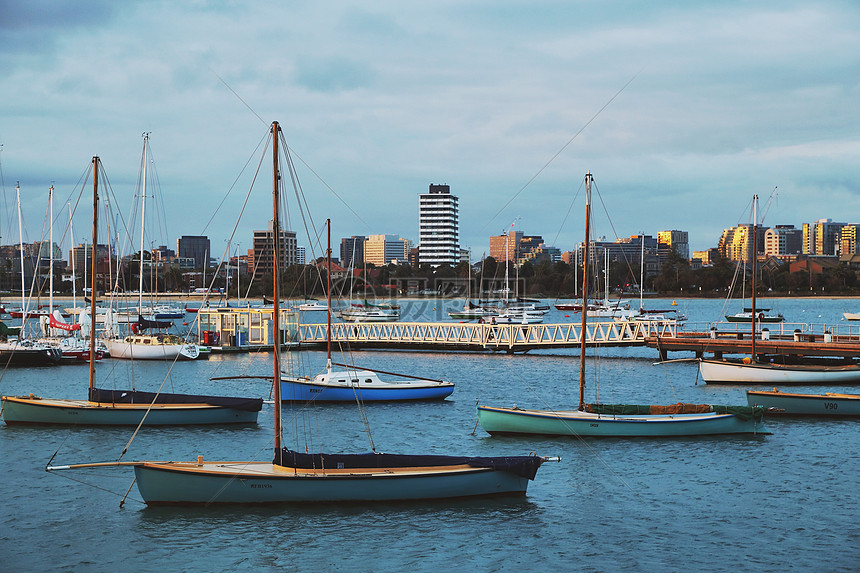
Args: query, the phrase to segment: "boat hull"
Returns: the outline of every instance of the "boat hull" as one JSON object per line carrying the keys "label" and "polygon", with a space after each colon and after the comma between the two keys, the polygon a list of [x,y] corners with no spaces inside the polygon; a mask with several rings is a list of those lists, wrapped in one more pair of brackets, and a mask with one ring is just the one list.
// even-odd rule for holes
{"label": "boat hull", "polygon": [[860,365],[840,366],[783,365],[777,364],[745,364],[737,362],[702,360],[698,363],[700,376],[706,383],[775,385],[800,384],[808,385],[817,384],[846,384],[860,382]]}
{"label": "boat hull", "polygon": [[353,502],[422,500],[499,495],[525,495],[529,479],[508,472],[486,468],[463,467],[441,470],[414,467],[411,471],[385,470],[300,470],[258,462],[208,463],[200,465],[193,463],[147,463],[135,466],[136,481],[141,496],[148,505],[253,504],[328,502]]}
{"label": "boat hull", "polygon": [[477,406],[478,420],[484,430],[491,434],[530,434],[558,436],[641,437],[669,437],[732,434],[768,434],[761,422],[729,414],[714,414],[628,415],[601,415],[577,411],[553,411]]}
{"label": "boat hull", "polygon": [[767,408],[767,415],[801,416],[854,417],[860,417],[860,395],[855,395],[827,393],[821,395],[815,394],[808,394],[786,393],[775,391],[747,391],[747,399],[750,406],[761,406]]}
{"label": "boat hull", "polygon": [[281,379],[281,395],[282,401],[289,401],[304,402],[308,401],[325,402],[354,402],[358,400],[364,402],[442,400],[453,393],[454,384],[433,382],[421,383],[378,383],[371,385],[359,384],[355,386],[348,384],[320,384],[306,379]]}
{"label": "boat hull", "polygon": [[59,364],[62,359],[62,351],[57,348],[45,348],[37,349],[21,347],[11,349],[0,349],[0,367],[13,366],[50,366]]}
{"label": "boat hull", "polygon": [[137,344],[119,339],[110,339],[104,341],[111,358],[142,360],[172,360],[177,358],[192,360],[197,358],[199,351],[194,344],[155,344],[151,345]]}
{"label": "boat hull", "polygon": [[150,404],[116,404],[91,402],[84,400],[64,400],[3,396],[2,401],[3,418],[6,424],[69,425],[125,425],[138,426],[146,414],[145,425],[193,425],[216,424],[253,424],[257,422],[257,412],[222,407],[205,404],[155,404],[150,408]]}

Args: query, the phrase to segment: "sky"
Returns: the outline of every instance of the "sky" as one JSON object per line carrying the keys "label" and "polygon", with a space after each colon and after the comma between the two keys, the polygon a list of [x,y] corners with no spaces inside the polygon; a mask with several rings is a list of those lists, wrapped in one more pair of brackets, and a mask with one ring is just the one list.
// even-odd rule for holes
{"label": "sky", "polygon": [[[667,2],[497,1],[370,2],[222,1],[90,1],[8,0],[0,4],[0,168],[2,172],[0,243],[16,243],[15,183],[20,182],[26,241],[38,240],[43,232],[49,186],[54,185],[56,221],[66,201],[82,192],[80,179],[95,154],[100,157],[119,208],[130,214],[138,179],[143,133],[148,132],[163,201],[163,228],[147,229],[147,241],[175,247],[179,235],[209,235],[215,257],[233,231],[271,121],[278,121],[290,146],[307,205],[317,225],[331,217],[335,256],[340,237],[388,233],[418,241],[418,196],[432,184],[447,184],[460,201],[460,243],[476,258],[489,250],[489,236],[515,228],[566,251],[583,239],[583,178],[587,171],[595,176],[595,233],[608,239],[672,229],[689,231],[691,251],[715,247],[723,229],[750,221],[751,196],[760,195],[763,225],[801,224],[823,218],[860,224],[860,4],[856,0]],[[266,228],[271,208],[265,162],[230,249],[248,250],[253,230]],[[86,235],[90,224],[86,195],[75,215],[75,234]],[[310,245],[295,207],[289,219],[301,245]]]}

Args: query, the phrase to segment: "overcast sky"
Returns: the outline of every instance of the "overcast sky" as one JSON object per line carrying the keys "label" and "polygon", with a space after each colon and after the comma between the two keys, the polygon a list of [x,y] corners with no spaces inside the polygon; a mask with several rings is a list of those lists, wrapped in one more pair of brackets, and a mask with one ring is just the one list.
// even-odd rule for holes
{"label": "overcast sky", "polygon": [[[166,208],[167,231],[150,231],[149,240],[174,246],[178,235],[209,234],[215,256],[230,232],[247,189],[247,170],[213,220],[213,214],[241,173],[274,119],[280,122],[292,149],[312,215],[318,222],[332,217],[334,242],[345,236],[391,233],[418,241],[417,196],[432,184],[448,184],[460,202],[460,242],[477,256],[489,249],[489,236],[514,227],[567,251],[582,239],[582,178],[590,170],[599,190],[597,233],[610,238],[669,229],[689,230],[691,250],[715,246],[722,230],[748,220],[751,195],[778,195],[765,214],[764,225],[801,224],[823,218],[860,224],[860,3],[855,1],[578,2],[435,1],[431,2],[158,1],[84,1],[8,0],[0,3],[0,139],[4,197],[0,227],[3,244],[18,241],[13,191],[20,180],[28,240],[39,240],[50,185],[54,183],[58,212],[95,154],[100,156],[117,199],[129,211],[138,174],[143,132],[148,132]],[[243,218],[237,238],[243,250],[249,248],[252,229],[266,228],[271,204],[264,184]],[[82,207],[74,222],[78,239],[89,231],[88,212]]]}

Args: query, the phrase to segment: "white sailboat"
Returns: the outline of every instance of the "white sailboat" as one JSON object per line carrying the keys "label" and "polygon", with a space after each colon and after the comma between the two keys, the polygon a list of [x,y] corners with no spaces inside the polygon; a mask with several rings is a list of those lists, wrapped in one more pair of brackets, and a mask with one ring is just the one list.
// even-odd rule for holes
{"label": "white sailboat", "polygon": [[138,320],[131,322],[133,333],[126,336],[120,336],[116,328],[116,322],[110,312],[104,319],[105,337],[104,341],[111,358],[146,360],[163,360],[184,359],[193,360],[199,357],[199,348],[196,344],[188,342],[178,336],[165,334],[147,334],[143,331],[149,328],[168,328],[172,323],[155,320],[143,319],[142,312],[144,308],[143,301],[144,226],[145,220],[148,144],[148,133],[144,134],[142,167],[140,249]]}
{"label": "white sailboat", "polygon": [[[477,418],[483,429],[491,434],[518,434],[631,437],[656,436],[665,437],[724,434],[752,434],[767,433],[762,423],[762,410],[745,407],[733,407],[692,404],[678,404],[659,406],[585,404],[585,367],[587,318],[589,311],[586,306],[582,311],[579,379],[579,407],[575,410],[541,410],[512,407],[477,406]],[[590,229],[591,173],[585,175],[586,198],[585,245],[589,240]],[[587,255],[583,263],[583,297],[587,298],[588,280]]]}
{"label": "white sailboat", "polygon": [[[107,466],[132,466],[135,472],[135,482],[142,498],[148,505],[261,504],[354,501],[424,500],[495,495],[523,495],[540,466],[547,458],[538,456],[480,457],[438,455],[348,454],[301,453],[283,447],[280,385],[275,383],[274,461],[204,461],[203,456],[189,462],[145,461],[91,463],[46,467],[48,471]],[[279,185],[281,180],[278,157],[278,141],[281,136],[279,125],[276,121],[271,128],[273,152],[273,228],[279,229]],[[275,333],[279,333],[280,307],[278,283],[281,258],[276,255],[274,265],[274,285],[273,324]],[[277,381],[281,375],[280,344],[274,344],[274,376]],[[280,235],[275,232],[274,245],[276,253],[280,248]]]}
{"label": "white sailboat", "polygon": [[[365,368],[333,363],[331,351],[331,313],[327,312],[326,346],[327,350],[326,369],[313,377],[303,376],[287,376],[280,379],[282,400],[294,402],[351,402],[357,400],[364,402],[380,402],[430,400],[442,400],[454,391],[454,384],[448,381],[428,379],[410,376],[406,379],[384,381],[378,376],[379,372]],[[330,220],[327,220],[327,269],[331,267]],[[327,273],[327,308],[331,308],[331,273]],[[333,365],[345,367],[342,371],[333,370]]]}
{"label": "white sailboat", "polygon": [[699,362],[699,374],[706,383],[719,384],[758,384],[775,385],[798,384],[843,384],[860,382],[860,364],[854,363],[847,364],[795,363],[790,364],[760,359],[756,349],[756,341],[759,330],[757,324],[768,321],[757,312],[756,281],[756,243],[758,194],[753,196],[752,254],[752,288],[750,313],[751,335],[751,356],[740,359],[706,360],[702,358]]}

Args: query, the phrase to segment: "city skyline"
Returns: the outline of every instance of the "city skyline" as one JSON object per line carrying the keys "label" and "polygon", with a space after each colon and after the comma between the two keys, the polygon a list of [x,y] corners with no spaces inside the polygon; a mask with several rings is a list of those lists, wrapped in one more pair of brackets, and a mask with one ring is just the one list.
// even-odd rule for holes
{"label": "city skyline", "polygon": [[[690,251],[712,247],[724,229],[747,221],[750,197],[780,191],[766,215],[765,225],[808,222],[842,213],[838,220],[860,220],[860,111],[857,107],[860,13],[853,4],[829,0],[812,6],[776,2],[637,5],[566,2],[465,5],[441,2],[426,6],[383,2],[367,8],[336,2],[323,6],[274,4],[193,6],[93,1],[80,6],[40,1],[0,5],[0,76],[8,87],[0,114],[0,163],[4,195],[0,231],[4,242],[16,235],[14,185],[21,182],[28,241],[39,240],[49,186],[54,182],[58,221],[62,197],[72,195],[93,154],[101,156],[120,210],[130,212],[143,132],[149,133],[165,201],[166,244],[182,234],[211,236],[214,257],[226,242],[245,193],[242,167],[257,160],[256,149],[273,119],[282,122],[317,226],[330,216],[335,237],[383,233],[418,239],[416,196],[430,183],[447,184],[460,201],[460,246],[478,256],[490,235],[505,232],[512,220],[562,249],[581,240],[582,178],[587,170],[595,175],[595,200],[605,203],[613,222],[597,220],[598,234],[625,236],[647,229],[683,228],[690,233]],[[266,210],[266,193],[256,193],[233,241],[245,242],[268,218],[249,216]],[[77,234],[88,225],[82,209],[75,214]],[[298,212],[290,226],[299,232]]]}

